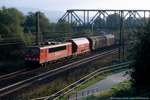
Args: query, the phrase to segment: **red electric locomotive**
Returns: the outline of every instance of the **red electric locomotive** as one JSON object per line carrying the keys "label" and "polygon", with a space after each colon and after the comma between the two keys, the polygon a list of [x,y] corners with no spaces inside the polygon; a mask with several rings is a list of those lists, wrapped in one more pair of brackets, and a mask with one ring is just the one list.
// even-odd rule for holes
{"label": "red electric locomotive", "polygon": [[46,45],[34,46],[30,46],[26,48],[26,54],[25,61],[27,64],[28,65],[32,64],[32,65],[34,64],[43,65],[49,62],[55,61],[62,58],[66,57],[70,57],[72,54],[72,44],[68,42],[65,43],[52,45]]}

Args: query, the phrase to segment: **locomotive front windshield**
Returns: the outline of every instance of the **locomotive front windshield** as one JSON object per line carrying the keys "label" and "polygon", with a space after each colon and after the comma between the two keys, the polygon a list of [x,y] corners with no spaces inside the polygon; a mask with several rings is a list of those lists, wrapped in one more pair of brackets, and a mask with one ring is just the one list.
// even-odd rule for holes
{"label": "locomotive front windshield", "polygon": [[26,54],[39,54],[39,50],[37,49],[26,49]]}

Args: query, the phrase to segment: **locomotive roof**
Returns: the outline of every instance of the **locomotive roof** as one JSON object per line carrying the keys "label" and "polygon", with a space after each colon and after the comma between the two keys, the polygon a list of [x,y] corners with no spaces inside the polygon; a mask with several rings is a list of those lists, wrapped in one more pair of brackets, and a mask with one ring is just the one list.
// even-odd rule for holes
{"label": "locomotive roof", "polygon": [[85,43],[89,43],[88,39],[86,38],[77,38],[73,39],[70,39],[78,45],[85,44]]}
{"label": "locomotive roof", "polygon": [[72,43],[68,42],[66,42],[64,43],[52,45],[41,45],[29,46],[27,47],[36,48],[41,48],[39,49],[49,48],[61,46],[64,46]]}

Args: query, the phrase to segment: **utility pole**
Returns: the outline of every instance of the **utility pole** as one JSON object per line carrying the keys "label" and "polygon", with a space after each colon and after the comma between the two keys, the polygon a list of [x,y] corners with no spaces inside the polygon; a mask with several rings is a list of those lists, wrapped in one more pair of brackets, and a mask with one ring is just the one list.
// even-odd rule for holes
{"label": "utility pole", "polygon": [[[124,11],[121,11],[121,15],[120,18],[121,16],[120,23],[120,35],[119,48],[119,59],[120,61],[124,61],[124,37],[125,33],[124,20]],[[122,49],[123,49],[123,50],[122,51]],[[122,53],[121,54],[121,52],[122,52]]]}
{"label": "utility pole", "polygon": [[119,61],[121,61],[121,46],[122,42],[121,44],[122,40],[122,13],[121,11],[121,15],[119,11],[120,19],[120,28],[119,41]]}
{"label": "utility pole", "polygon": [[39,18],[39,13],[41,12],[36,12],[36,44],[39,45],[40,39],[40,31]]}
{"label": "utility pole", "polygon": [[92,23],[92,36],[94,36],[93,31],[94,23]]}
{"label": "utility pole", "polygon": [[122,12],[122,43],[123,53],[122,51],[123,60],[124,62],[125,55],[124,57],[125,53],[123,52],[125,52],[124,48],[124,44],[125,40],[124,42],[125,31],[124,20],[124,12]]}

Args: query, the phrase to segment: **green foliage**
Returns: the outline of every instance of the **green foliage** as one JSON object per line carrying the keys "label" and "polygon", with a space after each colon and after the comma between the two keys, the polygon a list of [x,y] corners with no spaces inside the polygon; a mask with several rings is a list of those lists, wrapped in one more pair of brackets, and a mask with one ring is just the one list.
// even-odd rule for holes
{"label": "green foliage", "polygon": [[134,88],[131,87],[131,82],[126,81],[124,82],[123,82],[118,85],[120,87],[116,88],[112,88],[114,92],[113,97],[130,97],[134,96],[135,92],[136,92]]}
{"label": "green foliage", "polygon": [[35,32],[36,31],[35,26],[36,28],[36,17],[35,13],[31,12],[28,12],[28,15],[26,17],[26,21],[24,25],[25,29],[24,28],[24,32],[29,32],[27,31]]}
{"label": "green foliage", "polygon": [[133,17],[129,17],[124,21],[126,21],[125,26],[132,27],[133,27],[134,19]]}
{"label": "green foliage", "polygon": [[2,38],[0,34],[0,43],[2,40]]}
{"label": "green foliage", "polygon": [[31,44],[35,42],[35,36],[30,32],[24,34],[26,39],[25,43],[27,47],[27,45],[33,45]]}
{"label": "green foliage", "polygon": [[[16,9],[14,8],[8,8],[2,7],[4,8],[0,9],[0,33],[1,37],[0,40],[2,44],[13,43],[24,43],[25,41],[23,30],[24,29],[21,25],[25,22],[25,16],[23,16],[23,14]],[[0,59],[4,59],[3,60],[10,58],[11,55],[12,57],[13,52],[15,52],[20,50],[25,46],[21,44],[18,45],[5,46],[1,46],[0,49],[0,53],[1,51],[0,55],[1,57]]]}
{"label": "green foliage", "polygon": [[[30,12],[28,12],[28,15],[26,17],[26,23],[24,25],[25,29],[26,27],[25,32],[27,32],[30,30],[33,34],[34,33],[36,32],[36,13]],[[45,17],[44,13],[40,12],[39,19],[40,27],[40,31],[43,32],[51,31],[53,27],[49,20],[47,20],[49,19]]]}
{"label": "green foliage", "polygon": [[104,21],[101,17],[97,17],[94,22],[94,26],[97,27],[103,27],[101,26],[105,25],[105,19]]}
{"label": "green foliage", "polygon": [[[21,23],[22,25],[25,21],[25,18],[22,13],[17,10],[18,9],[12,8],[8,8],[8,9],[4,7],[0,10],[0,16],[1,14],[0,19],[0,23],[1,21],[0,26],[0,34],[2,35],[3,41],[8,41],[8,39],[9,37],[9,41],[13,41],[14,39],[18,38],[22,41],[24,41],[23,34],[23,27],[21,27]],[[6,36],[8,36],[8,37],[7,39]],[[5,38],[4,36],[5,35]]]}
{"label": "green foliage", "polygon": [[[34,34],[35,36],[36,32],[36,13],[31,12],[30,11],[26,17],[26,22],[23,26],[25,27],[24,32],[27,33],[28,33],[28,40],[29,42],[28,43],[32,41],[32,43],[34,39],[35,41],[35,37],[33,40],[33,35],[31,34]],[[45,18],[47,17],[43,14],[45,13],[40,12],[39,17],[40,31],[40,38],[39,36],[41,42],[43,39],[43,34],[48,33],[46,32],[50,32],[54,30],[54,25],[51,24],[48,18]]]}
{"label": "green foliage", "polygon": [[92,95],[90,96],[89,96],[85,99],[82,100],[100,100],[98,98]]}
{"label": "green foliage", "polygon": [[133,73],[131,74],[132,78],[133,86],[137,88],[138,89],[140,89],[140,87],[150,88],[150,81],[148,77],[150,76],[150,51],[149,53],[150,49],[150,22],[143,28],[145,29],[141,28],[136,32],[137,40],[138,43],[135,46],[135,52],[134,57],[136,61],[135,62],[132,66],[133,68]]}
{"label": "green foliage", "polygon": [[59,21],[56,25],[56,32],[73,32],[73,31],[70,24],[64,20],[63,21]]}
{"label": "green foliage", "polygon": [[114,30],[118,30],[120,27],[120,18],[119,20],[120,16],[116,13],[114,14],[112,14],[107,17],[106,22],[106,26],[109,27]]}
{"label": "green foliage", "polygon": [[[0,63],[0,75],[2,75],[13,72],[20,70],[26,67],[24,65],[24,60],[22,59],[14,59],[11,61],[5,61],[4,63]],[[14,64],[14,62],[15,62],[15,63]]]}
{"label": "green foliage", "polygon": [[87,97],[88,98],[82,99],[85,100],[111,100],[109,99],[116,100],[112,98],[110,97],[127,97],[131,96],[127,94],[129,93],[130,94],[129,92],[133,93],[132,92],[135,90],[127,91],[130,90],[131,84],[131,82],[127,81],[125,81],[120,83],[116,85],[115,85],[111,88],[101,92],[95,94]]}

